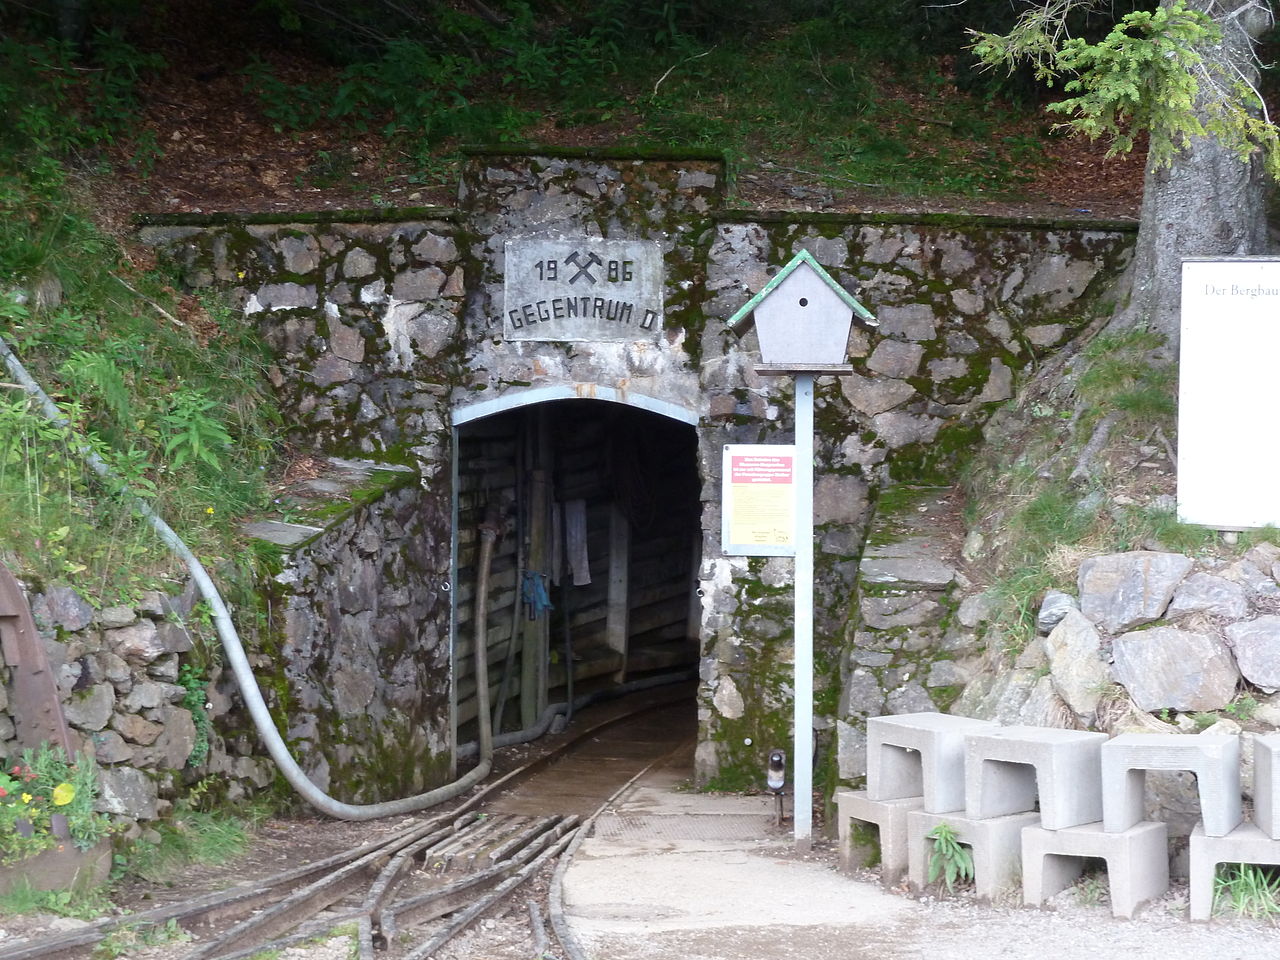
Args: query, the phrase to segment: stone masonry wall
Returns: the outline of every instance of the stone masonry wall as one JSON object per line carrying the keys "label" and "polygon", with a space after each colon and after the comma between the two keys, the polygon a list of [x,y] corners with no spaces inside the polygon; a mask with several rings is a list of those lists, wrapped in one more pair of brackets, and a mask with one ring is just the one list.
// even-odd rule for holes
{"label": "stone masonry wall", "polygon": [[[1018,374],[1069,340],[1128,257],[1132,233],[1112,225],[1011,222],[982,218],[905,218],[724,212],[724,164],[716,157],[565,153],[473,153],[464,165],[457,213],[417,211],[393,221],[358,223],[355,215],[306,223],[154,221],[142,231],[194,284],[217,283],[230,289],[277,356],[275,380],[298,440],[328,452],[401,453],[422,472],[424,488],[447,504],[450,417],[478,404],[516,405],[551,386],[585,397],[605,388],[622,403],[653,399],[698,420],[703,521],[699,779],[731,785],[755,782],[767,746],[790,739],[791,560],[723,556],[720,547],[720,466],[722,444],[791,441],[791,378],[760,379],[755,334],[735,335],[723,322],[800,249],[806,249],[881,320],[876,330],[855,326],[848,345],[855,376],[817,383],[817,724],[833,725],[842,701],[841,662],[853,641],[853,597],[867,526],[885,481],[944,482],[992,409],[1012,396]],[[528,236],[651,239],[662,246],[666,322],[659,336],[644,342],[544,342],[503,339],[501,319],[505,240]],[[320,630],[309,656],[326,657],[340,635]]]}
{"label": "stone masonry wall", "polygon": [[305,772],[317,786],[344,802],[376,802],[408,796],[445,781],[451,769],[449,607],[446,601],[450,545],[448,488],[425,490],[416,477],[410,476],[374,501],[358,506],[287,557],[272,602],[273,620],[283,624],[278,662],[288,740]]}
{"label": "stone masonry wall", "polygon": [[[219,730],[231,701],[211,683],[196,685],[198,704],[187,704],[188,688],[179,683],[182,665],[208,662],[196,647],[211,642],[193,614],[196,594],[192,586],[173,596],[152,591],[137,609],[120,606],[95,609],[71,587],[56,586],[26,594],[58,686],[63,711],[76,745],[94,756],[101,769],[98,809],[129,825],[162,817],[183,785],[216,774],[233,800],[271,783],[271,763],[253,754],[261,752],[252,739],[223,738]],[[20,752],[4,688],[0,684],[0,755],[15,756]],[[210,730],[200,713],[215,721]]]}

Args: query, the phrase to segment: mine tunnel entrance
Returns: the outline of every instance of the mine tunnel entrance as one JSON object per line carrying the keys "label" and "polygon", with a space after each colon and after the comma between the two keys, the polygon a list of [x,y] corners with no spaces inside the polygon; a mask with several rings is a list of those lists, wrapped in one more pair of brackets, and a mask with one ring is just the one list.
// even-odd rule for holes
{"label": "mine tunnel entrance", "polygon": [[487,655],[496,733],[533,727],[547,705],[654,675],[688,670],[698,661],[700,614],[697,578],[702,539],[696,431],[689,423],[617,402],[573,398],[541,402],[471,420],[458,426],[455,488],[454,667],[458,743],[475,736],[475,618],[480,526],[488,514],[502,516],[502,529],[494,548],[487,601]]}

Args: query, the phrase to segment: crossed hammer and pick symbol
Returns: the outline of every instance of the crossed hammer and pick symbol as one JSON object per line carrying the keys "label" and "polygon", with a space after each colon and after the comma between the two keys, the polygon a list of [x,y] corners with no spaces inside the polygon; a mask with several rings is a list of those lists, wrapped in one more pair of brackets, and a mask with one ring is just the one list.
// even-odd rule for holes
{"label": "crossed hammer and pick symbol", "polygon": [[584,275],[592,285],[598,281],[590,272],[592,266],[600,266],[604,263],[596,253],[589,254],[585,263],[580,260],[580,254],[577,250],[564,258],[564,262],[578,268],[578,272],[573,275],[568,282],[572,285]]}

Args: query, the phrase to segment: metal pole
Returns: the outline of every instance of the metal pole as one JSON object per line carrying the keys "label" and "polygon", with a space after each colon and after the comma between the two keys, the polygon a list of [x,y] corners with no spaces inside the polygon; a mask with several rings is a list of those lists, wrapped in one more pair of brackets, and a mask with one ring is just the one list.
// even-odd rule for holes
{"label": "metal pole", "polygon": [[807,853],[811,847],[812,819],[813,696],[813,503],[814,375],[797,373],[795,384],[795,458],[794,479],[796,495],[795,528],[796,539],[794,601],[794,741],[793,756],[794,772],[793,817],[795,844],[798,853]]}

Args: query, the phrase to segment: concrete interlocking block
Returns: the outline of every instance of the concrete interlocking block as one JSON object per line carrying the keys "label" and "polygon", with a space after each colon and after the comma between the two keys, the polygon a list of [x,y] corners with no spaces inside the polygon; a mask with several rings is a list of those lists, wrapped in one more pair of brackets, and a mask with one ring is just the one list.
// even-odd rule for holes
{"label": "concrete interlocking block", "polygon": [[965,811],[968,818],[981,819],[1037,810],[1037,798],[1044,828],[1056,830],[1101,820],[1102,816],[1100,753],[1106,734],[1032,726],[1013,726],[966,735],[965,792]]}
{"label": "concrete interlocking block", "polygon": [[1280,732],[1254,738],[1254,822],[1262,832],[1272,839],[1280,840],[1280,761]]}
{"label": "concrete interlocking block", "polygon": [[911,885],[922,890],[927,884],[929,858],[932,851],[932,841],[927,834],[944,822],[951,827],[959,841],[969,846],[973,856],[975,892],[979,898],[995,899],[1001,891],[1016,885],[1021,867],[1021,832],[1024,827],[1039,825],[1040,816],[1032,812],[978,820],[951,813],[936,814],[923,811],[915,811],[907,813],[908,873]]}
{"label": "concrete interlocking block", "polygon": [[1144,791],[1146,770],[1179,770],[1192,772],[1196,775],[1204,834],[1219,838],[1231,832],[1243,819],[1240,779],[1240,741],[1237,735],[1123,734],[1103,743],[1101,750],[1103,812],[1104,831],[1118,834],[1144,820]]}
{"label": "concrete interlocking block", "polygon": [[869,719],[867,723],[867,795],[870,800],[882,801],[923,795],[923,810],[933,813],[943,813],[964,809],[964,792],[965,734],[997,728],[992,722],[937,713],[915,713]]}
{"label": "concrete interlocking block", "polygon": [[882,883],[889,885],[897,883],[908,870],[907,813],[921,808],[924,798],[917,796],[884,801],[871,801],[865,792],[842,789],[835,792],[838,822],[840,866],[844,872],[850,872],[854,866],[852,834],[853,821],[876,825],[878,829]]}
{"label": "concrete interlocking block", "polygon": [[1255,824],[1244,822],[1224,836],[1209,836],[1201,823],[1196,826],[1190,837],[1190,905],[1189,915],[1191,920],[1209,920],[1212,912],[1216,866],[1221,863],[1246,863],[1270,865],[1280,865],[1280,840],[1272,839]]}
{"label": "concrete interlocking block", "polygon": [[1024,904],[1037,906],[1074,883],[1082,872],[1085,858],[1102,858],[1106,865],[1113,916],[1131,919],[1139,905],[1161,896],[1169,887],[1169,865],[1166,824],[1144,821],[1122,833],[1105,833],[1101,821],[1054,830],[1037,827],[1024,827],[1021,834]]}

